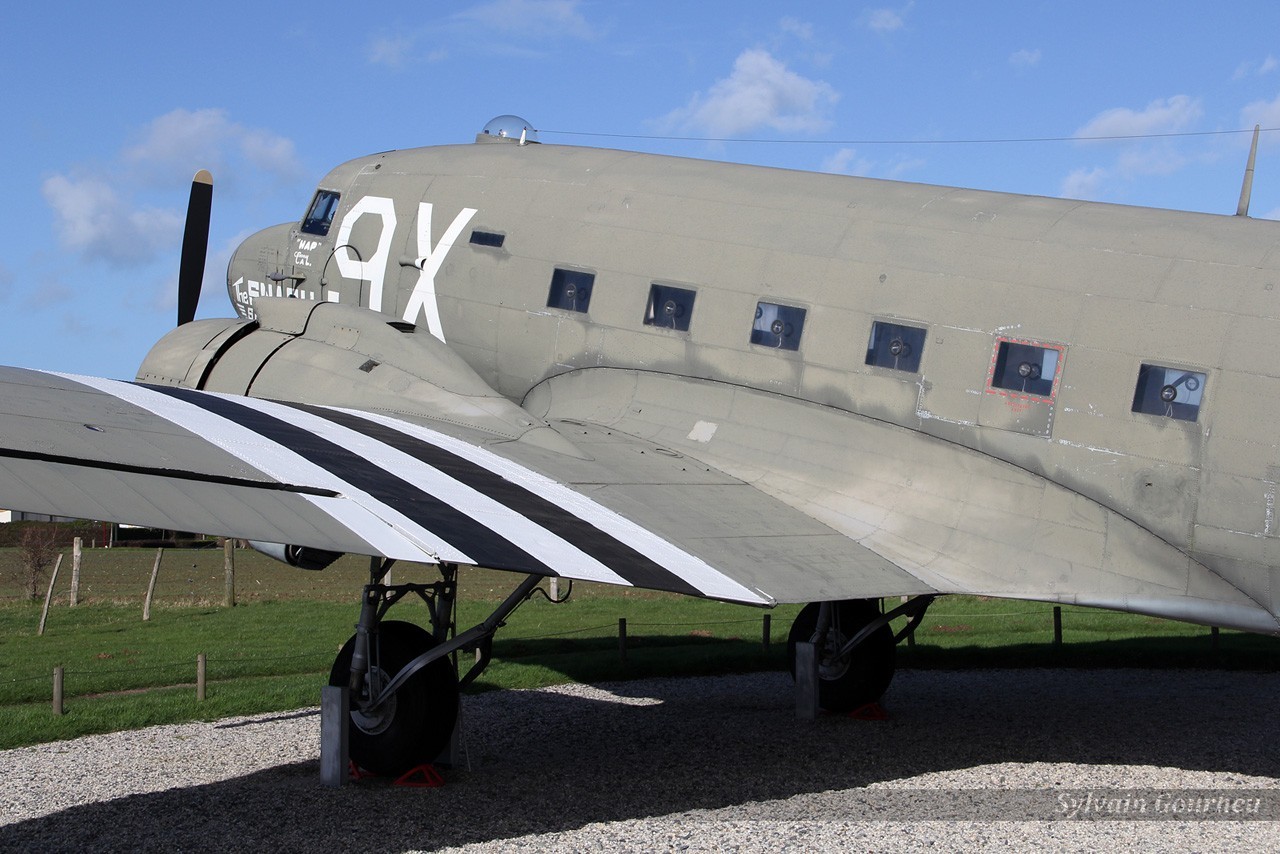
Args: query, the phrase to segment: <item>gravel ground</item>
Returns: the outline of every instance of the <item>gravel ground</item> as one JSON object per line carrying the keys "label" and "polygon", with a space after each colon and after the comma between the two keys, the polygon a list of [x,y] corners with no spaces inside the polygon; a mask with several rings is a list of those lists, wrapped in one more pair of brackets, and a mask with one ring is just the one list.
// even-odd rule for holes
{"label": "gravel ground", "polygon": [[1160,670],[900,672],[884,703],[889,719],[876,722],[829,716],[812,723],[795,721],[788,678],[773,674],[633,682],[478,695],[465,699],[468,767],[449,770],[442,789],[396,788],[375,780],[327,790],[318,782],[318,716],[313,712],[154,728],[0,752],[6,782],[0,789],[0,851],[156,850],[383,851],[448,850],[743,851],[1023,849],[1138,851],[1280,850],[1280,674]]}

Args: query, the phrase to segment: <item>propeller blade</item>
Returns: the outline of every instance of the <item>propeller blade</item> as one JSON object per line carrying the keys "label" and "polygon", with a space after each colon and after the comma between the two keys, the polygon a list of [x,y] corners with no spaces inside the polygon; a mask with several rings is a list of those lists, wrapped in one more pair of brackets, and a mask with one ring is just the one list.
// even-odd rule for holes
{"label": "propeller blade", "polygon": [[178,304],[177,325],[182,325],[194,319],[200,293],[206,257],[212,202],[213,180],[210,172],[202,169],[193,177],[183,238],[178,283]]}

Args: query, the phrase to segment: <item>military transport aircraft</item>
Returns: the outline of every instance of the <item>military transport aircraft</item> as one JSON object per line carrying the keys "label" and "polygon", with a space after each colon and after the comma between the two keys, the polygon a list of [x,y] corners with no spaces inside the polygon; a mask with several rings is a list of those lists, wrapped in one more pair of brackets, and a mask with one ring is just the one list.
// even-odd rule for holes
{"label": "military transport aircraft", "polygon": [[[790,633],[793,649],[815,649],[822,705],[842,710],[878,697],[893,676],[894,618],[919,619],[937,594],[966,593],[1096,606],[1272,634],[1280,633],[1280,347],[1280,223],[790,171],[538,142],[527,121],[501,116],[470,144],[385,152],[344,163],[325,176],[301,219],[253,234],[235,253],[226,276],[237,319],[194,321],[212,188],[207,172],[197,175],[184,246],[178,327],[154,346],[132,382],[8,368],[0,372],[0,506],[244,537],[293,565],[320,569],[342,552],[375,556],[355,635],[336,658],[332,682],[351,686],[352,758],[369,769],[392,774],[435,756],[454,725],[459,688],[483,668],[495,628],[547,576],[629,585],[755,605],[806,603]],[[523,574],[507,601],[476,628],[451,631],[456,569],[462,564]],[[432,631],[384,618],[393,603],[416,594],[430,605]],[[441,578],[428,584],[383,584],[398,559],[437,565]],[[458,679],[448,654],[477,649],[477,664]]]}

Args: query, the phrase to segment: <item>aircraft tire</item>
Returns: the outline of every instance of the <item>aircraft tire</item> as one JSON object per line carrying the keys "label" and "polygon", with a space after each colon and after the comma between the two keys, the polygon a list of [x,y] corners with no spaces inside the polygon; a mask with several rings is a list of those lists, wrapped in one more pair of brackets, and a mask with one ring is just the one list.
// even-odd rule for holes
{"label": "aircraft tire", "polygon": [[[351,718],[348,744],[350,759],[360,767],[381,776],[396,777],[411,769],[434,760],[449,741],[457,719],[458,691],[456,676],[449,659],[445,656],[417,672],[399,689],[380,714],[366,716],[359,711],[356,696],[351,698]],[[412,659],[434,646],[431,634],[416,624],[398,621],[386,621],[379,624],[380,663],[384,684]],[[354,635],[341,649],[332,667],[329,685],[347,685],[355,643]]]}
{"label": "aircraft tire", "polygon": [[[819,705],[830,712],[848,712],[879,699],[888,687],[894,675],[896,646],[891,628],[886,624],[876,630],[850,653],[846,661],[837,663],[819,663]],[[834,603],[833,626],[828,638],[828,646],[840,646],[871,620],[880,615],[875,600],[845,600]],[[819,603],[810,603],[803,608],[793,623],[788,636],[787,649],[788,667],[794,679],[795,673],[795,644],[809,640],[816,628],[819,611]]]}

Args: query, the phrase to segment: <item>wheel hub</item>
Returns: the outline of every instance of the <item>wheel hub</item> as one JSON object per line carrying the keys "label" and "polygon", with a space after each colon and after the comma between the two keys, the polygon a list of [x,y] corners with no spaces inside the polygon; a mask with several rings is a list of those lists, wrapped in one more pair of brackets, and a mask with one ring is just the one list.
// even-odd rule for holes
{"label": "wheel hub", "polygon": [[821,679],[830,681],[842,678],[850,669],[852,654],[841,657],[839,653],[847,641],[845,634],[835,626],[831,626],[826,634],[819,664],[819,675]]}
{"label": "wheel hub", "polygon": [[[371,735],[376,735],[385,731],[395,719],[397,703],[397,695],[393,694],[382,703],[376,706],[367,706],[362,703],[351,710],[351,720],[360,730]],[[372,667],[366,676],[365,681],[366,691],[363,699],[377,697],[381,692],[382,688],[389,680],[388,675],[379,667]]]}

